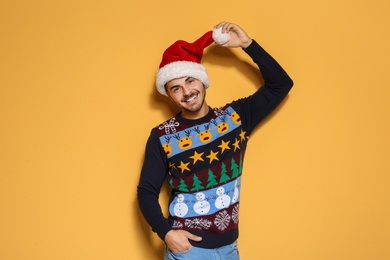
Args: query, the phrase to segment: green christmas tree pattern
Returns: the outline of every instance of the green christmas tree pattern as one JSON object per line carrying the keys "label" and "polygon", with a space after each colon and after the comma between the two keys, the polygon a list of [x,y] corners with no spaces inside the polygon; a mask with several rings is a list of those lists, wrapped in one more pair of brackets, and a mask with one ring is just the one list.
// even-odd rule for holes
{"label": "green christmas tree pattern", "polygon": [[187,186],[184,180],[182,179],[180,179],[180,183],[179,187],[178,187],[180,191],[184,191],[188,192],[189,191]]}
{"label": "green christmas tree pattern", "polygon": [[191,191],[198,191],[205,188],[202,186],[202,182],[199,179],[196,174],[194,174],[193,181],[193,189],[192,187]]}
{"label": "green christmas tree pattern", "polygon": [[226,166],[223,162],[222,164],[222,168],[221,172],[220,183],[226,183],[229,179],[230,181],[230,177],[227,174]]}
{"label": "green christmas tree pattern", "polygon": [[173,179],[170,179],[169,183],[170,187],[174,189]]}
{"label": "green christmas tree pattern", "polygon": [[[237,178],[242,173],[243,169],[243,158],[241,152],[240,157],[240,162],[238,165],[236,161],[232,156],[230,167],[231,177],[229,176],[226,164],[224,163],[221,164],[221,174],[218,183],[217,178],[214,172],[210,169],[208,169],[208,173],[207,184],[206,188],[212,188],[220,184],[228,182],[229,180]],[[177,188],[179,190],[184,192],[195,191],[199,191],[205,188],[202,182],[196,174],[194,173],[192,186],[191,190],[188,189],[188,185],[186,183],[184,179],[180,179],[180,183]],[[174,190],[175,186],[172,178],[169,182],[169,184]]]}
{"label": "green christmas tree pattern", "polygon": [[243,169],[243,163],[242,152],[240,155],[240,166],[239,173],[242,173]]}
{"label": "green christmas tree pattern", "polygon": [[233,157],[231,163],[231,168],[229,169],[231,169],[233,173],[232,174],[232,178],[234,178],[238,177],[239,173],[240,173],[239,171],[239,167],[236,163]]}
{"label": "green christmas tree pattern", "polygon": [[212,188],[217,185],[218,185],[218,182],[216,181],[216,177],[213,172],[209,169],[208,172],[208,183],[206,187],[207,188]]}

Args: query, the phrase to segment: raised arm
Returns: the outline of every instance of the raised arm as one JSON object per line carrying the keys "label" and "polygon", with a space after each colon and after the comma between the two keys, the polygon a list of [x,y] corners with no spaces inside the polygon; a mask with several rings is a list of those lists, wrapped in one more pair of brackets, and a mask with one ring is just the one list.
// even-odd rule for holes
{"label": "raised arm", "polygon": [[226,47],[241,47],[252,59],[257,65],[264,80],[265,84],[258,89],[254,94],[248,97],[240,99],[232,103],[232,107],[241,115],[243,126],[247,131],[248,136],[258,123],[263,120],[266,116],[274,110],[286,96],[292,87],[293,85],[293,81],[286,72],[274,58],[268,53],[240,27],[232,23],[222,22],[215,27],[220,28],[221,26],[223,32],[230,31],[230,38],[228,42],[219,46]]}

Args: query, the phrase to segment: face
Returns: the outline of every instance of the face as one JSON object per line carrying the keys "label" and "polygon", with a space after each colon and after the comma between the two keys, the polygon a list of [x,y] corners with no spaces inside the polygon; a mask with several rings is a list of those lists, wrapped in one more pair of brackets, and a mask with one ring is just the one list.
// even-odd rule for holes
{"label": "face", "polygon": [[170,98],[182,111],[182,116],[189,119],[196,119],[202,117],[207,114],[208,110],[208,106],[205,101],[205,97],[206,93],[205,88],[202,82],[194,78],[190,77],[184,77],[182,78],[174,79],[166,83],[166,89],[167,93]]}

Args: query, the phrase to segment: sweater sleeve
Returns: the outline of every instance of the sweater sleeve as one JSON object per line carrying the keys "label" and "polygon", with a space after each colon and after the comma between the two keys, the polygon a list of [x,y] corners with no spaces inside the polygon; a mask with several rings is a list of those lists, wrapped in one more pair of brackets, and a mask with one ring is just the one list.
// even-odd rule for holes
{"label": "sweater sleeve", "polygon": [[156,232],[161,239],[164,240],[166,233],[172,229],[172,228],[163,214],[159,202],[159,196],[161,188],[165,181],[168,171],[166,156],[159,141],[156,130],[153,129],[149,137],[146,145],[144,162],[142,168],[139,183],[137,189],[139,207],[144,217],[154,232]]}
{"label": "sweater sleeve", "polygon": [[249,47],[243,50],[249,55],[259,68],[265,83],[252,95],[233,102],[232,107],[237,111],[241,118],[244,129],[246,130],[248,135],[252,132],[256,125],[261,122],[264,118],[276,108],[289,92],[293,85],[293,81],[285,71],[272,56],[267,53],[254,39]]}

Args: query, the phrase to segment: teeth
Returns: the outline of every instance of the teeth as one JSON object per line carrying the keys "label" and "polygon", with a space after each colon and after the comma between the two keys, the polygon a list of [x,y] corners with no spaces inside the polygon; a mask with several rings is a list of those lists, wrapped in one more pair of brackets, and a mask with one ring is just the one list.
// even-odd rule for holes
{"label": "teeth", "polygon": [[186,102],[190,102],[196,98],[196,95],[195,95],[190,98],[186,100]]}

